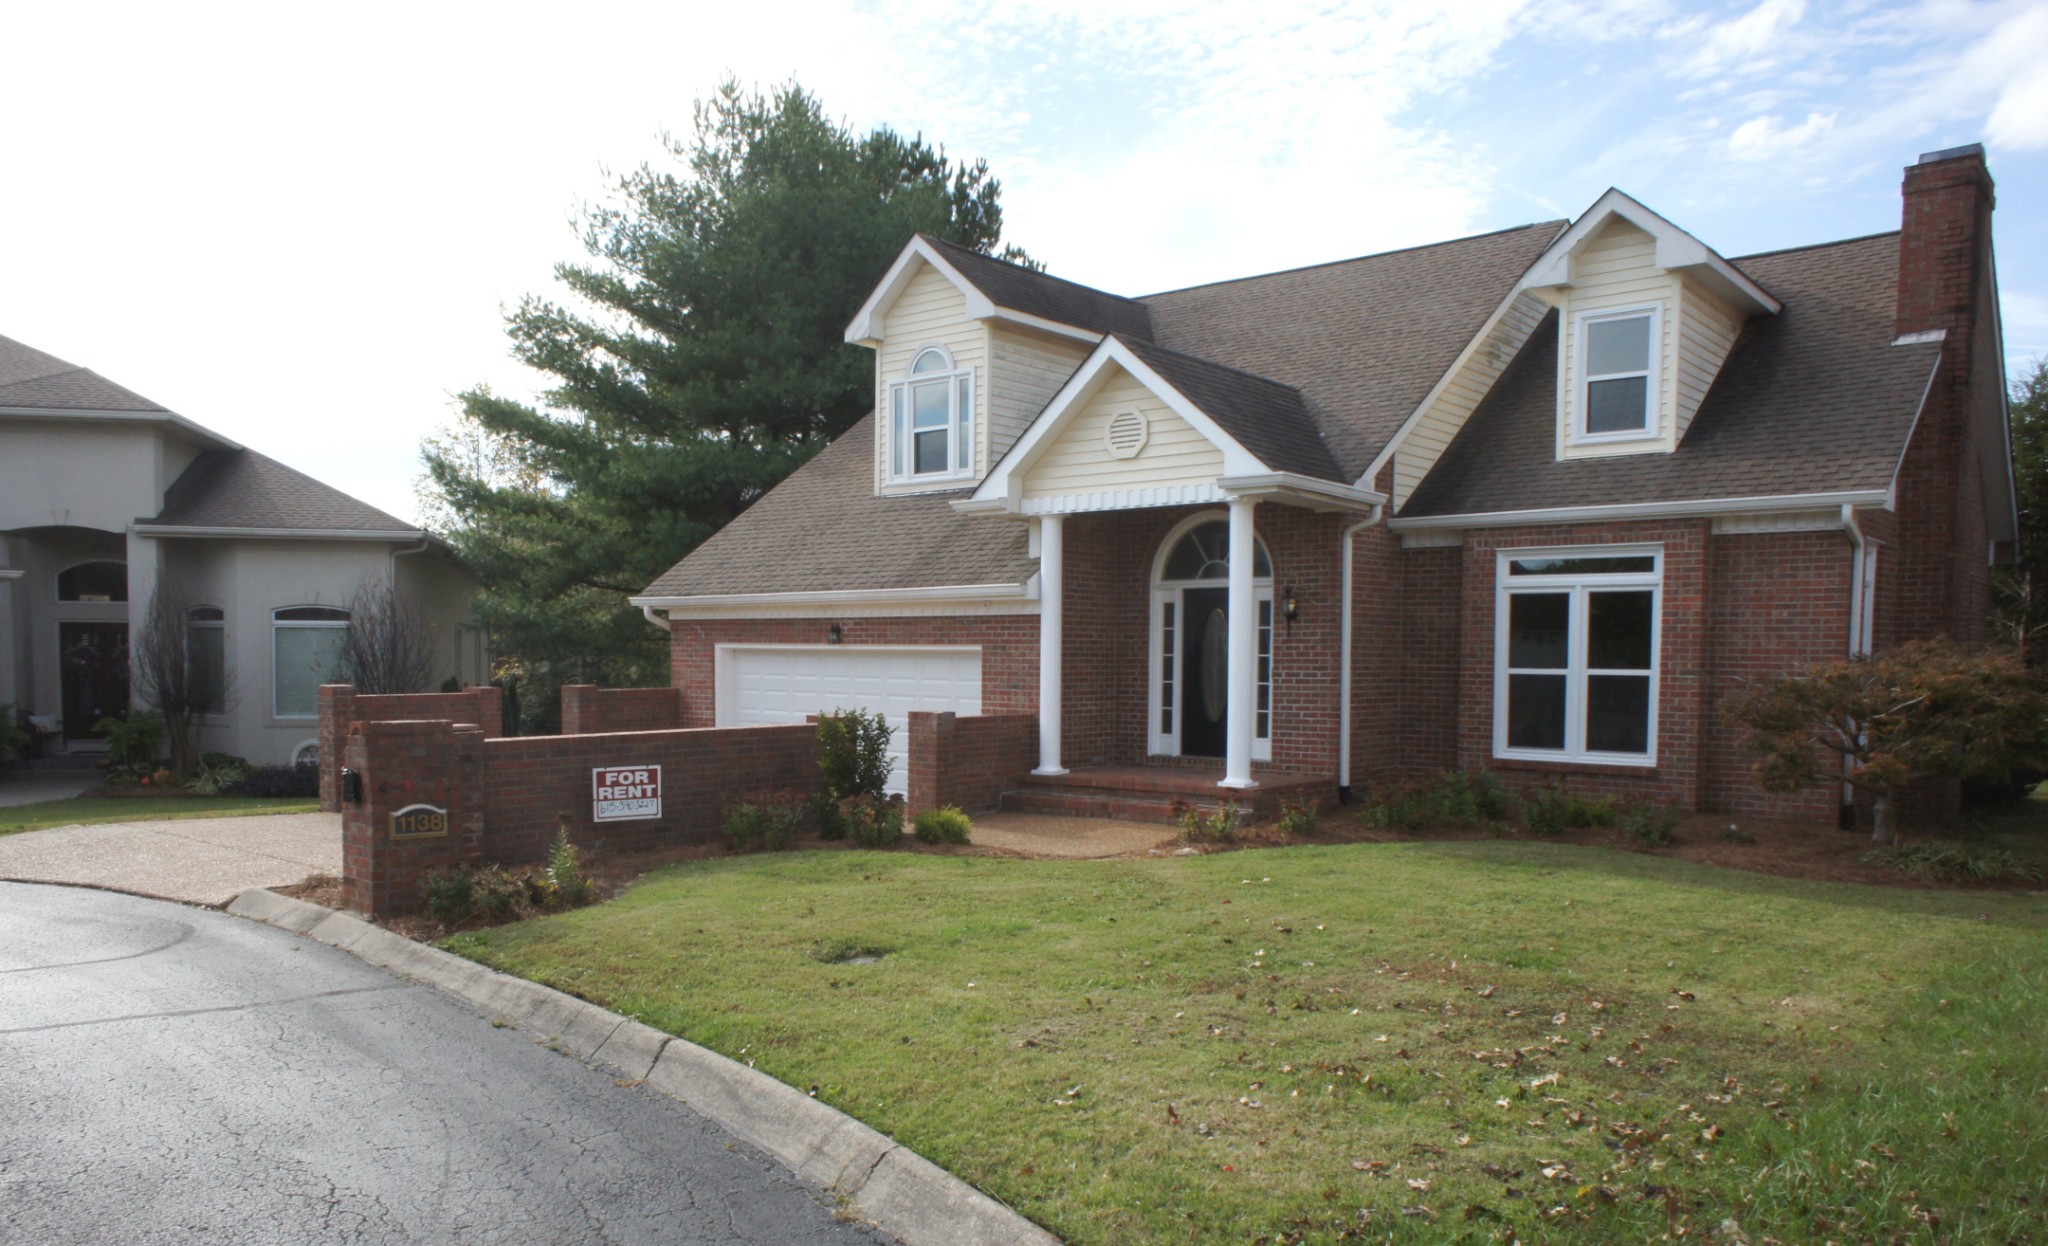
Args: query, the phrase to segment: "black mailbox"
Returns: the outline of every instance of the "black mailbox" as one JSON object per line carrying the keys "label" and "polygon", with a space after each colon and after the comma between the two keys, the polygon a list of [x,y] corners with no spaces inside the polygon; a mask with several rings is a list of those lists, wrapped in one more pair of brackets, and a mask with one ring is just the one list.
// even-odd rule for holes
{"label": "black mailbox", "polygon": [[360,803],[362,799],[362,774],[350,768],[343,768],[340,777],[340,798],[343,803],[352,804]]}

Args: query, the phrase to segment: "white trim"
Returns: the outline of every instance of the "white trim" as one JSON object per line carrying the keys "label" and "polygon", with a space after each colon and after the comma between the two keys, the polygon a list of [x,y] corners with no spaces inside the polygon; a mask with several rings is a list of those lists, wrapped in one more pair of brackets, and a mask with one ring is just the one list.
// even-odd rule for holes
{"label": "white trim", "polygon": [[1389,520],[1390,529],[1403,532],[1426,529],[1511,526],[1584,522],[1638,518],[1702,518],[1725,514],[1756,513],[1834,508],[1846,503],[1860,507],[1892,509],[1890,490],[1866,490],[1844,492],[1631,503],[1433,516],[1397,517]]}
{"label": "white trim", "polygon": [[1459,528],[1444,528],[1440,529],[1424,529],[1401,534],[1401,548],[1408,549],[1460,548],[1463,542],[1463,530]]}
{"label": "white trim", "polygon": [[1841,526],[1838,512],[1823,510],[1786,512],[1771,514],[1717,516],[1711,520],[1711,535],[1724,536],[1835,530]]}
{"label": "white trim", "polygon": [[1514,292],[1572,286],[1575,252],[1611,219],[1618,216],[1652,236],[1655,244],[1654,263],[1663,270],[1697,269],[1710,276],[1739,302],[1748,304],[1753,310],[1777,314],[1783,304],[1728,261],[1675,224],[1618,189],[1609,189],[1551,244],[1518,281]]}
{"label": "white trim", "polygon": [[[957,367],[952,351],[941,342],[928,342],[913,349],[900,377],[884,383],[885,418],[882,423],[883,487],[894,493],[899,486],[957,488],[975,476],[977,452],[976,408],[977,384],[974,367]],[[947,467],[941,471],[916,472],[916,439],[920,432],[915,425],[915,404],[911,396],[916,387],[944,386],[949,419],[945,426]],[[946,363],[942,371],[914,372],[917,361],[935,351]],[[908,470],[897,472],[896,461],[900,453]]]}
{"label": "white trim", "polygon": [[1069,773],[1061,764],[1063,710],[1064,569],[1064,522],[1061,516],[1048,516],[1033,524],[1040,552],[1041,602],[1038,666],[1038,721],[1039,761],[1032,774],[1050,777]]}
{"label": "white trim", "polygon": [[126,422],[171,425],[226,450],[240,450],[246,447],[172,411],[119,411],[107,410],[0,406],[0,417],[14,417],[30,419],[75,419],[102,422]]}
{"label": "white trim", "polygon": [[[1227,581],[1164,579],[1164,566],[1172,551],[1189,532],[1202,524],[1228,520],[1228,510],[1207,509],[1180,520],[1157,545],[1148,579],[1149,594],[1147,654],[1147,689],[1144,697],[1148,754],[1159,756],[1179,756],[1185,697],[1179,670],[1172,672],[1174,699],[1171,729],[1160,728],[1160,694],[1165,684],[1163,606],[1173,604],[1176,618],[1176,662],[1181,661],[1186,622],[1184,594],[1187,589],[1227,589]],[[1271,762],[1273,714],[1271,671],[1265,683],[1268,697],[1268,734],[1259,737],[1254,726],[1253,761]],[[1255,608],[1261,604],[1277,611],[1273,574],[1253,577]],[[1270,550],[1255,530],[1254,539],[1272,567]],[[1269,632],[1280,623],[1276,613],[1269,622]],[[1278,660],[1275,648],[1268,648],[1269,660]],[[1278,643],[1275,635],[1268,644]]]}
{"label": "white trim", "polygon": [[[1107,380],[1110,364],[1121,368],[1212,443],[1224,456],[1222,478],[1272,476],[1272,470],[1142,360],[1116,336],[1105,337],[1028,427],[967,501],[975,504],[999,500],[1011,513],[1024,513],[1022,482],[1044,452]],[[1335,490],[1346,487],[1329,481]],[[964,509],[985,509],[978,504]]]}
{"label": "white trim", "polygon": [[[1169,506],[1206,504],[1224,501],[1228,497],[1215,483],[1200,483],[1048,496],[1024,499],[1017,507],[1015,513],[1029,516],[1123,510]],[[972,511],[983,512],[990,508],[977,505]],[[956,507],[968,509],[966,503],[955,503]]]}
{"label": "white trim", "polygon": [[922,235],[914,235],[844,330],[843,339],[848,343],[878,347],[884,336],[887,314],[917,274],[913,260],[928,264],[961,293],[965,302],[965,317],[971,320],[996,320],[1090,343],[1100,341],[1103,334],[999,306],[940,255],[938,249]]}
{"label": "white trim", "polygon": [[0,568],[0,581],[12,581],[22,578],[25,574],[24,570]]}
{"label": "white trim", "polygon": [[[1624,307],[1584,310],[1574,314],[1574,406],[1568,434],[1569,444],[1601,446],[1620,443],[1662,440],[1661,413],[1661,340],[1663,309],[1661,301]],[[1641,428],[1595,433],[1588,431],[1590,412],[1590,386],[1595,378],[1589,374],[1590,325],[1606,321],[1632,320],[1642,318],[1649,320],[1645,346],[1646,366],[1643,370],[1601,374],[1598,379],[1629,379],[1641,374],[1645,383],[1643,421]]]}
{"label": "white trim", "polygon": [[431,533],[421,530],[377,530],[246,528],[214,526],[191,526],[137,523],[129,525],[128,532],[137,535],[151,537],[340,540],[380,541],[402,543],[434,539]]}
{"label": "white trim", "polygon": [[674,596],[640,596],[627,599],[632,606],[668,610],[713,606],[730,607],[807,604],[844,608],[857,605],[929,601],[1004,600],[1021,601],[1037,597],[1032,579],[1021,583],[933,586],[890,589],[866,589]]}
{"label": "white trim", "polygon": [[1367,510],[1385,505],[1387,496],[1364,485],[1350,485],[1289,472],[1264,472],[1219,477],[1217,486],[1229,497],[1246,496],[1305,502],[1318,509]]}
{"label": "white trim", "polygon": [[[1664,549],[1661,544],[1575,545],[1544,547],[1504,547],[1496,550],[1494,621],[1492,754],[1495,758],[1564,764],[1587,764],[1650,768],[1656,765],[1660,717]],[[1589,630],[1587,626],[1589,593],[1600,589],[1647,590],[1651,593],[1651,623],[1646,754],[1595,752],[1583,748],[1586,728],[1586,686],[1593,673],[1588,664]],[[1560,593],[1570,595],[1567,634],[1565,746],[1561,751],[1512,747],[1507,744],[1509,675],[1509,601],[1512,594]],[[1652,571],[1509,577],[1509,563],[1521,559],[1634,557],[1647,555],[1653,559]],[[1541,668],[1540,673],[1557,674],[1556,668]],[[1641,675],[1637,670],[1611,673]]]}
{"label": "white trim", "polygon": [[1103,333],[1069,325],[1041,317],[997,306],[994,315],[988,318],[997,322],[1035,330],[1091,344],[1098,342],[1105,337]]}

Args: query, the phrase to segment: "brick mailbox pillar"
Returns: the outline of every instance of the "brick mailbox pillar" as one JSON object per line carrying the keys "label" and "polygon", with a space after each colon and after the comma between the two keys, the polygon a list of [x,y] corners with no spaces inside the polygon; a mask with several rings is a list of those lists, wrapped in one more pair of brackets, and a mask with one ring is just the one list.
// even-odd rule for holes
{"label": "brick mailbox pillar", "polygon": [[328,684],[317,687],[319,770],[319,797],[322,811],[333,812],[341,809],[338,778],[346,745],[348,725],[354,720],[355,687],[347,684]]}
{"label": "brick mailbox pillar", "polygon": [[479,777],[484,730],[477,725],[415,720],[357,722],[350,726],[344,765],[360,777],[360,800],[343,800],[344,902],[347,908],[381,918],[418,909],[422,877],[430,870],[472,862],[481,855],[484,841],[484,809]]}

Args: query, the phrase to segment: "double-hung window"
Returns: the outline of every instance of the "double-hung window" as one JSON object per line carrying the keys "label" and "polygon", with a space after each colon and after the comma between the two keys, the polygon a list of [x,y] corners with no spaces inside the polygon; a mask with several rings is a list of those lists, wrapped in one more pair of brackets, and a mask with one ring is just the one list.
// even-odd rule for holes
{"label": "double-hung window", "polygon": [[930,345],[916,353],[904,378],[889,386],[889,479],[893,482],[921,482],[972,476],[974,463],[974,402],[972,369],[956,368],[951,355],[942,347]]}
{"label": "double-hung window", "polygon": [[1500,551],[1496,607],[1495,753],[1498,757],[1650,765],[1655,759],[1661,604],[1661,547],[1639,546]]}
{"label": "double-hung window", "polygon": [[1656,435],[1655,411],[1659,386],[1656,374],[1657,308],[1640,307],[1616,311],[1584,314],[1578,319],[1580,382],[1577,442],[1639,439]]}

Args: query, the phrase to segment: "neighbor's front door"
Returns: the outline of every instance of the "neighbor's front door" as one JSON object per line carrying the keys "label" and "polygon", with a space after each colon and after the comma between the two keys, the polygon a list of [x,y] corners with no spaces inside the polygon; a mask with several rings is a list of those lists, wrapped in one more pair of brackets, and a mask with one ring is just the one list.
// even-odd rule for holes
{"label": "neighbor's front door", "polygon": [[64,731],[67,741],[94,740],[94,728],[103,718],[124,716],[130,703],[128,623],[61,622],[60,629]]}
{"label": "neighbor's front door", "polygon": [[1182,651],[1181,681],[1184,694],[1181,715],[1181,754],[1188,756],[1224,757],[1227,745],[1228,653],[1228,589],[1187,589],[1182,591],[1182,609],[1187,632]]}

